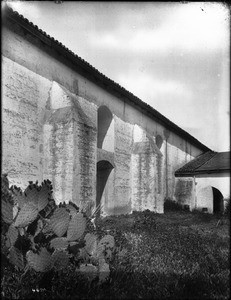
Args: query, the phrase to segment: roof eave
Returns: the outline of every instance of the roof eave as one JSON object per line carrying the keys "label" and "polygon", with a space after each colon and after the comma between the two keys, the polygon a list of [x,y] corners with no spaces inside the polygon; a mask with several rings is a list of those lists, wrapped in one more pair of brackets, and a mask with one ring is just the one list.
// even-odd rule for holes
{"label": "roof eave", "polygon": [[230,169],[226,168],[228,169],[212,170],[206,170],[206,171],[204,170],[188,172],[181,172],[183,173],[178,172],[176,173],[175,171],[175,177],[189,177],[203,174],[206,175],[206,174],[225,173],[230,172]]}
{"label": "roof eave", "polygon": [[188,141],[195,145],[199,148],[204,151],[211,151],[211,149],[206,146],[199,141],[181,128],[179,127],[160,113],[137,97],[101,73],[96,69],[71,51],[61,43],[56,40],[48,35],[27,19],[22,16],[7,6],[6,7],[7,13],[7,17],[17,21],[19,24],[27,30],[49,46],[53,48],[65,57],[69,59],[75,65],[82,68],[86,71],[86,77],[99,83],[105,85],[113,94],[114,92],[118,93],[134,104],[143,109],[146,113],[148,115],[156,119],[167,128],[174,132],[183,137]]}

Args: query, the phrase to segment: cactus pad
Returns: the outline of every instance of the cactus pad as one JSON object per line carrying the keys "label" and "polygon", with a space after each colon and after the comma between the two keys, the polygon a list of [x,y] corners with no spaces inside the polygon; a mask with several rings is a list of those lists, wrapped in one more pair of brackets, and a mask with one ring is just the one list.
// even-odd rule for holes
{"label": "cactus pad", "polygon": [[47,248],[41,248],[41,250],[39,254],[37,254],[33,253],[30,249],[26,254],[26,256],[28,263],[28,265],[36,271],[39,272],[45,272],[49,270],[51,266],[51,257],[50,253],[45,249]]}
{"label": "cactus pad", "polygon": [[42,210],[47,206],[49,197],[50,195],[50,189],[48,185],[44,184],[39,191],[38,196],[38,210],[40,211]]}
{"label": "cactus pad", "polygon": [[75,216],[78,212],[76,208],[72,205],[71,204],[67,204],[66,207],[66,208],[69,212],[72,217],[74,217],[74,214]]}
{"label": "cactus pad", "polygon": [[96,252],[97,248],[97,237],[93,234],[87,233],[84,239],[85,239],[86,243],[85,248],[88,254],[92,255]]}
{"label": "cactus pad", "polygon": [[1,206],[1,212],[3,220],[8,224],[11,224],[13,221],[13,207],[10,203],[3,200]]}
{"label": "cactus pad", "polygon": [[112,248],[113,248],[115,244],[114,239],[114,237],[110,235],[105,235],[99,242],[97,247],[96,256],[96,257],[100,259],[105,258],[111,258],[112,252]]}
{"label": "cactus pad", "polygon": [[115,244],[114,237],[110,235],[106,235],[100,240],[99,245],[105,245],[107,249],[108,248],[113,248]]}
{"label": "cactus pad", "polygon": [[50,220],[50,225],[49,223],[50,229],[51,227],[53,231],[58,237],[62,237],[66,232],[69,224],[70,217],[69,214],[65,208],[57,208],[52,216]]}
{"label": "cactus pad", "polygon": [[57,237],[59,238],[55,238],[50,241],[50,247],[56,249],[66,249],[68,246],[68,242],[67,238],[63,237]]}
{"label": "cactus pad", "polygon": [[37,208],[38,204],[38,198],[39,192],[36,185],[30,184],[26,189],[24,192],[24,193],[26,200],[27,204],[29,202],[32,202]]}
{"label": "cactus pad", "polygon": [[78,270],[77,268],[77,272],[78,271],[82,274],[90,281],[91,281],[97,277],[98,275],[98,271],[97,267],[91,264],[81,264]]}
{"label": "cactus pad", "polygon": [[102,282],[104,281],[109,277],[110,273],[109,264],[106,263],[104,259],[100,259],[99,262],[99,281]]}
{"label": "cactus pad", "polygon": [[14,202],[15,204],[16,202],[21,209],[27,201],[26,202],[26,198],[20,189],[13,187],[12,189],[12,193]]}
{"label": "cactus pad", "polygon": [[60,270],[66,268],[69,262],[69,257],[67,253],[65,251],[55,250],[56,251],[52,254],[51,259],[52,257],[52,264],[55,269],[56,270]]}
{"label": "cactus pad", "polygon": [[25,227],[29,225],[29,224],[35,220],[38,214],[38,210],[34,203],[29,202],[29,203],[24,204],[24,205],[20,211],[15,221],[15,227]]}
{"label": "cactus pad", "polygon": [[27,188],[24,193],[25,197],[25,201],[34,203],[35,206],[37,206],[39,212],[40,211],[42,210],[47,206],[50,193],[50,188],[48,185],[44,184],[40,187],[39,187],[35,184],[30,184]]}
{"label": "cactus pad", "polygon": [[74,241],[80,238],[83,234],[85,230],[86,226],[86,219],[84,218],[82,213],[77,213],[71,220],[68,227],[67,235],[67,239],[70,241]]}
{"label": "cactus pad", "polygon": [[16,227],[12,224],[11,224],[7,232],[7,235],[6,233],[8,243],[7,243],[9,246],[10,247],[14,245],[18,237],[18,235],[19,233],[17,228],[14,228]]}
{"label": "cactus pad", "polygon": [[99,244],[97,246],[96,252],[92,255],[96,258],[99,259],[103,259],[105,256],[105,245]]}
{"label": "cactus pad", "polygon": [[24,269],[24,262],[23,255],[20,251],[20,250],[13,246],[14,247],[11,247],[9,254],[9,261],[16,266],[16,268],[20,269],[20,270]]}

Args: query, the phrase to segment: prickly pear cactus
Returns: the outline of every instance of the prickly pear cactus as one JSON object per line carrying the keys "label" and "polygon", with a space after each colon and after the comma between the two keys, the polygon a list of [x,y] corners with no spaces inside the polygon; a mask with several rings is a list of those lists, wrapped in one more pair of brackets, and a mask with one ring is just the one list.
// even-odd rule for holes
{"label": "prickly pear cactus", "polygon": [[1,207],[1,212],[3,220],[8,224],[11,224],[13,221],[13,205],[8,202],[7,202],[3,200],[1,204],[2,204]]}
{"label": "prickly pear cactus", "polygon": [[2,237],[3,244],[2,251],[10,263],[23,272],[33,269],[37,272],[58,271],[67,268],[70,263],[76,264],[78,272],[82,274],[90,281],[97,277],[101,283],[108,278],[110,270],[108,263],[108,259],[113,250],[115,242],[113,236],[109,235],[104,236],[99,242],[96,234],[92,233],[88,233],[84,235],[86,229],[91,232],[92,229],[88,226],[90,222],[90,218],[73,203],[62,203],[57,206],[52,198],[52,188],[50,180],[46,180],[41,184],[30,182],[28,186],[24,192],[19,188],[15,186],[9,187],[9,183],[5,175],[3,182],[4,197],[2,200],[2,208],[1,212],[2,220]]}
{"label": "prickly pear cactus", "polygon": [[17,186],[12,186],[11,188],[13,199],[15,204],[17,204],[19,208],[22,208],[25,203],[27,202],[25,197],[24,194],[21,189],[16,187]]}
{"label": "prickly pear cactus", "polygon": [[110,235],[105,235],[99,242],[97,246],[96,257],[100,259],[105,258],[109,259],[111,258],[113,249],[115,245],[114,237]]}
{"label": "prickly pear cactus", "polygon": [[6,242],[6,246],[10,248],[10,247],[14,246],[15,243],[17,239],[19,234],[18,229],[13,225],[15,224],[11,224],[6,234],[7,239]]}
{"label": "prickly pear cactus", "polygon": [[98,275],[98,268],[95,266],[91,264],[81,264],[79,268],[75,271],[79,272],[90,281],[91,281],[97,277]]}
{"label": "prickly pear cactus", "polygon": [[55,270],[59,270],[64,269],[66,268],[69,262],[69,257],[66,251],[62,250],[55,250],[51,257],[52,261],[52,265]]}
{"label": "prickly pear cactus", "polygon": [[85,248],[88,254],[92,255],[96,252],[97,248],[97,239],[96,235],[88,233],[87,233],[84,239],[85,239],[86,243]]}
{"label": "prickly pear cactus", "polygon": [[53,231],[58,237],[62,237],[66,232],[68,228],[70,218],[69,214],[65,208],[57,208],[54,212],[54,213],[50,219],[50,225],[49,223],[50,229],[51,227]]}
{"label": "prickly pear cactus", "polygon": [[8,257],[10,262],[18,269],[23,270],[25,265],[24,260],[24,259],[23,255],[19,249],[13,246],[12,248],[11,246]]}
{"label": "prickly pear cactus", "polygon": [[25,203],[22,208],[19,212],[19,213],[14,223],[15,227],[25,227],[29,225],[31,223],[36,219],[38,214],[38,210],[34,203],[32,202],[27,202],[29,203]]}
{"label": "prickly pear cactus", "polygon": [[49,270],[52,266],[51,259],[51,255],[47,250],[46,248],[41,248],[40,252],[38,254],[34,253],[30,250],[26,253],[26,258],[29,266],[38,272],[45,272]]}
{"label": "prickly pear cactus", "polygon": [[43,183],[41,187],[36,184],[31,183],[25,191],[24,194],[25,197],[27,202],[32,202],[37,207],[38,211],[40,211],[44,209],[47,206],[49,197],[50,197],[50,187],[47,185]]}
{"label": "prickly pear cactus", "polygon": [[63,237],[57,237],[59,238],[55,238],[50,241],[50,247],[56,249],[66,249],[68,246],[68,242],[67,238]]}
{"label": "prickly pear cactus", "polygon": [[78,214],[74,215],[70,221],[67,232],[67,239],[70,241],[74,241],[80,238],[83,234],[86,228],[86,220],[82,213],[76,213]]}
{"label": "prickly pear cactus", "polygon": [[69,204],[67,204],[65,208],[66,208],[69,213],[71,217],[75,217],[73,216],[76,215],[79,211],[80,210],[76,207],[75,206],[72,202],[69,202]]}
{"label": "prickly pear cactus", "polygon": [[37,208],[38,204],[38,198],[39,192],[36,184],[30,183],[29,185],[24,192],[24,195],[26,202],[30,202],[34,203],[34,204]]}
{"label": "prickly pear cactus", "polygon": [[107,248],[113,248],[115,245],[115,241],[113,236],[109,235],[106,235],[100,240],[99,245],[103,245]]}
{"label": "prickly pear cactus", "polygon": [[42,210],[47,206],[49,197],[50,197],[50,189],[48,185],[43,184],[38,190],[39,190],[38,197],[38,210],[40,211]]}
{"label": "prickly pear cactus", "polygon": [[99,262],[99,266],[98,270],[99,274],[99,280],[100,282],[104,282],[109,276],[110,274],[110,270],[109,265],[110,264],[106,263],[105,259],[100,259]]}

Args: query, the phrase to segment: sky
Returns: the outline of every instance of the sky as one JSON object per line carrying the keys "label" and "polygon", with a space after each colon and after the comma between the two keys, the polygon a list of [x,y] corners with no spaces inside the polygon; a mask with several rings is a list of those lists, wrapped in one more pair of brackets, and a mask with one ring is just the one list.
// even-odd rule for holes
{"label": "sky", "polygon": [[8,1],[10,6],[47,33],[62,43],[72,51],[92,65],[102,73],[128,90],[185,130],[211,149],[215,151],[230,151],[230,14],[229,8],[221,2],[115,2],[66,1],[56,5],[55,1]]}

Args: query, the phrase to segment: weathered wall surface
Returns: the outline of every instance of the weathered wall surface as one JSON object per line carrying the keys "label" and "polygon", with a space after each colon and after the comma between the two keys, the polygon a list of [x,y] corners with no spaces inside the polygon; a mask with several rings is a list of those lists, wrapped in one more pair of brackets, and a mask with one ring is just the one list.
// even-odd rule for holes
{"label": "weathered wall surface", "polygon": [[[9,172],[10,182],[24,188],[30,180],[41,180],[49,178],[54,186],[54,195],[57,202],[70,200],[82,206],[92,203],[95,205],[97,194],[97,172],[106,166],[99,161],[109,161],[112,166],[106,182],[101,199],[104,206],[103,214],[129,213],[133,210],[148,209],[163,213],[163,202],[165,197],[174,198],[175,186],[174,171],[203,151],[189,143],[175,133],[168,130],[161,124],[148,116],[139,107],[129,103],[122,97],[117,97],[109,92],[104,88],[84,77],[82,70],[74,69],[66,59],[59,56],[34,36],[27,34],[20,28],[11,24],[13,32],[5,27],[3,37],[3,167],[3,172]],[[104,105],[109,109],[113,117],[101,147],[103,149],[97,149],[98,111]],[[98,179],[102,181],[103,175]]]}
{"label": "weathered wall surface", "polygon": [[165,144],[166,149],[165,150],[165,157],[167,174],[166,177],[166,197],[175,200],[175,196],[174,196],[177,180],[174,174],[177,169],[181,167],[185,164],[190,161],[195,157],[197,156],[197,150],[185,140],[175,134],[170,132],[167,140],[167,144]]}
{"label": "weathered wall surface", "polygon": [[43,121],[45,113],[45,108],[48,97],[51,84],[48,80],[36,74],[12,61],[4,57],[2,59],[2,133],[2,168],[3,172],[9,173],[9,177],[11,184],[15,184],[24,188],[28,185],[29,180],[42,180],[43,158],[41,154],[43,143],[42,130],[43,132]]}
{"label": "weathered wall surface", "polygon": [[162,166],[162,156],[163,156],[161,152],[155,143],[153,138],[149,136],[143,129],[136,125],[133,131],[134,136],[134,140],[132,152],[132,209],[138,211],[145,209],[150,209],[148,210],[159,212],[159,213],[163,212],[163,201],[164,193],[163,195]]}
{"label": "weathered wall surface", "polygon": [[47,109],[44,127],[44,143],[46,152],[43,153],[46,162],[44,165],[44,176],[50,179],[54,186],[54,196],[57,202],[66,201],[72,201],[83,207],[89,203],[95,203],[96,192],[95,188],[96,184],[96,152],[97,132],[96,128],[97,116],[97,107],[87,101],[70,93],[64,88],[53,82],[49,98],[47,104]]}
{"label": "weathered wall surface", "polygon": [[114,182],[115,196],[114,201],[115,205],[114,212],[115,214],[124,213],[131,213],[131,170],[130,172],[131,164],[131,153],[133,141],[132,134],[132,126],[128,123],[125,122],[119,118],[115,116],[115,178]]}
{"label": "weathered wall surface", "polygon": [[195,194],[196,194],[194,181],[193,177],[186,177],[182,178],[177,178],[176,181],[175,192],[174,196],[178,203],[183,206],[185,205],[189,205],[189,209],[192,210],[195,208]]}

